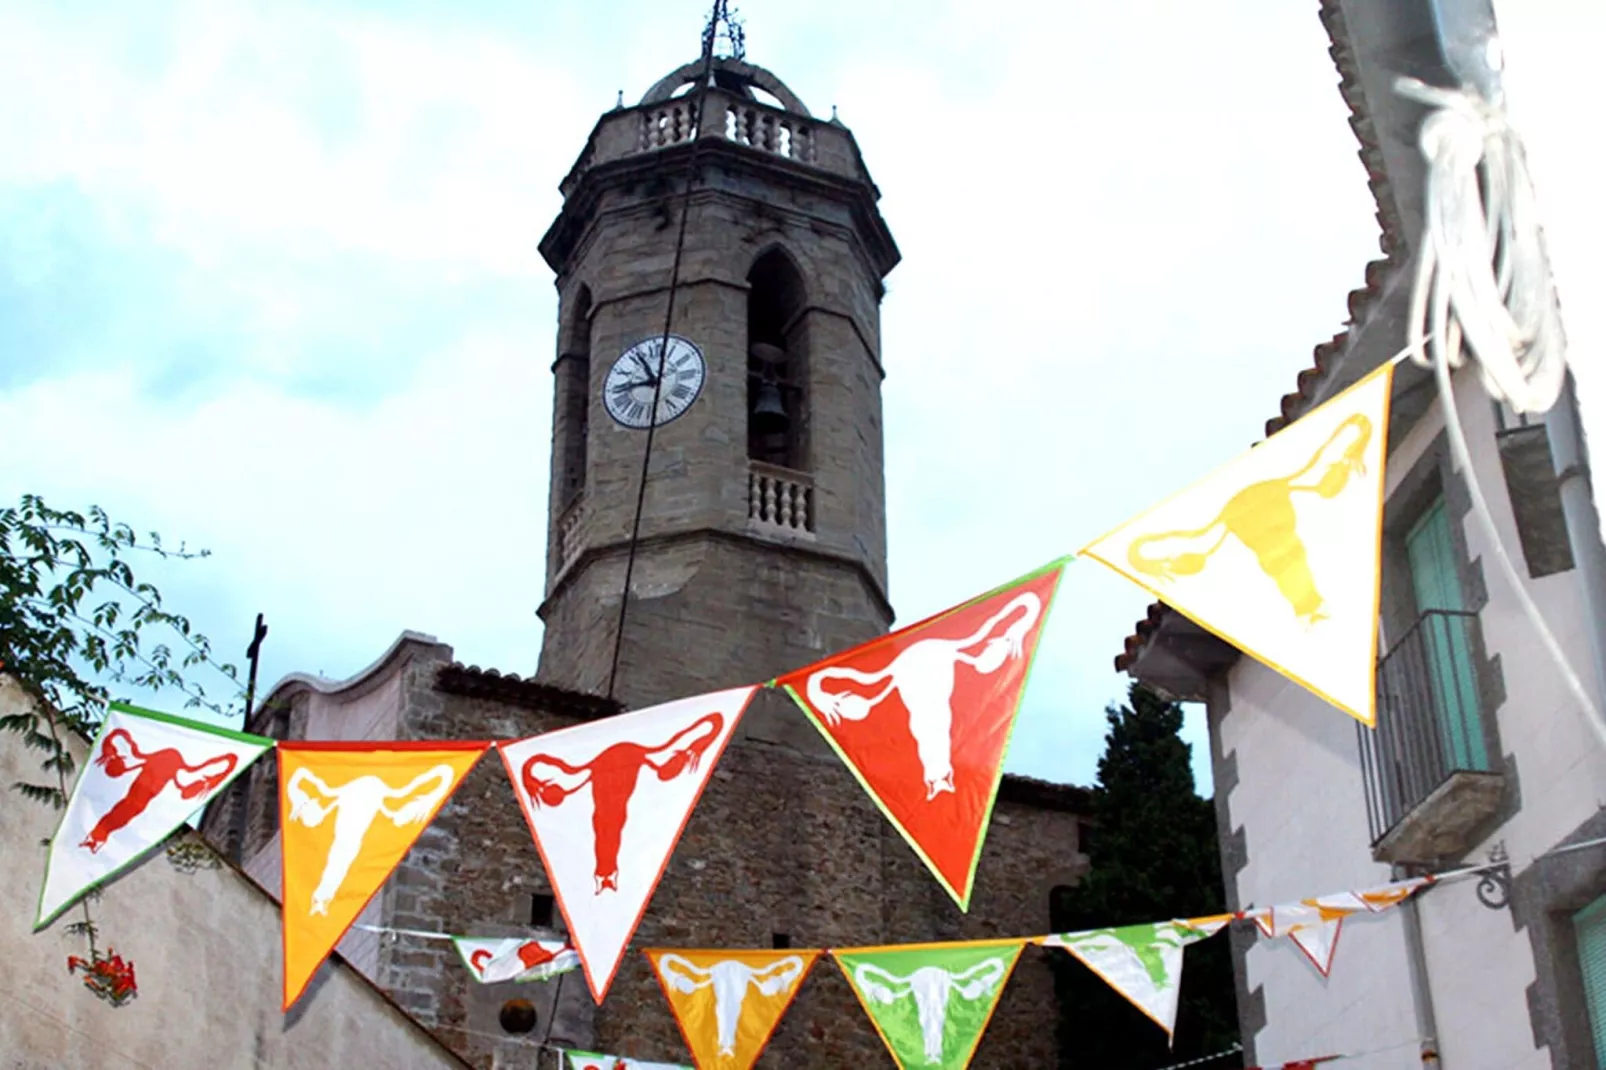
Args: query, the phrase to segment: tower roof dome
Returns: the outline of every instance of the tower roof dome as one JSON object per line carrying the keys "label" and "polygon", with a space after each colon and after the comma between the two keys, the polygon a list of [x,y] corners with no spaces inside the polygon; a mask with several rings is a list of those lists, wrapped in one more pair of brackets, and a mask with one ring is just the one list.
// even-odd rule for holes
{"label": "tower roof dome", "polygon": [[[713,62],[715,87],[763,104],[754,91],[759,90],[778,100],[785,111],[807,117],[811,115],[805,104],[776,75],[764,68],[737,59],[716,57]],[[661,103],[675,96],[678,91],[697,82],[704,65],[700,58],[677,69],[654,84],[641,99],[640,105]]]}

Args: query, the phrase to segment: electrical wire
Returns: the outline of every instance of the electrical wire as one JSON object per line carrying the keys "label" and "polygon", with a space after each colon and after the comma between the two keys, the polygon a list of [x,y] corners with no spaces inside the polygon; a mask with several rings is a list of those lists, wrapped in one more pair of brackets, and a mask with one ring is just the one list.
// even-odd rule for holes
{"label": "electrical wire", "polygon": [[691,145],[687,159],[685,186],[682,197],[668,289],[663,331],[658,351],[658,365],[653,384],[653,391],[625,569],[625,573],[606,695],[613,700],[628,609],[655,432],[659,421],[658,411],[679,283],[691,197],[698,175],[696,165],[703,138],[703,122],[708,89],[712,81],[715,41],[720,20],[727,17],[725,0],[716,0],[702,40],[702,65],[696,97],[691,116]]}
{"label": "electrical wire", "polygon": [[1500,536],[1475,471],[1455,399],[1451,373],[1473,356],[1485,392],[1518,413],[1547,412],[1561,395],[1566,379],[1565,344],[1521,143],[1498,104],[1471,90],[1439,88],[1403,76],[1394,83],[1397,93],[1435,109],[1423,121],[1418,141],[1427,164],[1423,235],[1410,307],[1408,348],[1413,362],[1436,373],[1452,454],[1466,481],[1470,502],[1509,586],[1602,745],[1606,747],[1606,722],[1526,588]]}

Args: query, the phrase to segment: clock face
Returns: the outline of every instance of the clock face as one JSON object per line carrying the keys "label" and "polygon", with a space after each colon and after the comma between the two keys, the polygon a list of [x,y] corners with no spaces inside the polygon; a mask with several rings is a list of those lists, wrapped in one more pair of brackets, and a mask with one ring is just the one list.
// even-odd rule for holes
{"label": "clock face", "polygon": [[643,340],[624,352],[610,368],[603,386],[603,402],[610,416],[621,425],[637,429],[668,423],[683,414],[699,396],[706,374],[705,360],[697,346],[681,337],[670,334],[667,353],[662,362],[662,385],[657,387],[658,397],[656,420],[650,416],[660,365],[659,355],[663,340],[661,336]]}

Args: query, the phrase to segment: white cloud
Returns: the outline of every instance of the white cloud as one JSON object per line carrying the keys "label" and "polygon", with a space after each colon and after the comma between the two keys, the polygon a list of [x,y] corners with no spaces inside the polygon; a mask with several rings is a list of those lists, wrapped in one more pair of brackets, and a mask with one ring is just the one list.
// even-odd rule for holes
{"label": "white cloud", "polygon": [[[57,504],[101,502],[117,514],[212,547],[216,558],[172,573],[177,594],[205,601],[210,631],[243,634],[259,608],[273,626],[265,677],[293,669],[343,675],[366,665],[403,626],[434,631],[470,660],[527,673],[538,648],[553,310],[550,275],[534,246],[560,204],[555,187],[621,85],[627,102],[696,51],[696,17],[651,4],[490,15],[472,8],[427,22],[385,12],[210,0],[176,5],[167,18],[69,24],[40,7],[0,12],[0,96],[31,103],[0,112],[0,193],[74,187],[93,209],[96,241],[162,281],[139,314],[100,325],[106,366],[75,365],[0,394],[0,491],[40,490]],[[1148,5],[1049,5],[1005,19],[973,5],[747,5],[750,57],[773,68],[823,117],[838,104],[884,194],[883,208],[905,254],[884,307],[889,515],[894,603],[909,621],[1072,550],[1251,443],[1319,340],[1329,335],[1376,244],[1371,207],[1316,13],[1267,1],[1227,12],[1181,1]],[[1124,688],[1109,664],[1147,598],[1089,562],[1068,571],[1011,760],[1023,772],[1089,781],[1101,746],[1104,704]],[[13,280],[32,270],[49,288],[69,285],[48,268],[55,226],[36,217],[0,217]],[[153,397],[147,365],[170,360],[166,331],[206,343],[207,390]],[[112,443],[137,432],[138,459]]]}

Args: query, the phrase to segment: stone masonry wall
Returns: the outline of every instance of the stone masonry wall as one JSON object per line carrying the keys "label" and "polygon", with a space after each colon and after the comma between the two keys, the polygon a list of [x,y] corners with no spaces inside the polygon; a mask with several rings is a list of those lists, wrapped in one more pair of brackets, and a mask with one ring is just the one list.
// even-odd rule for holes
{"label": "stone masonry wall", "polygon": [[[854,567],[790,553],[783,547],[704,536],[639,554],[636,562],[616,694],[627,706],[638,708],[690,694],[763,681],[885,633],[888,621],[875,606],[861,575]],[[622,552],[592,563],[585,597],[559,601],[546,622],[548,634],[566,638],[548,643],[541,678],[598,694],[606,690],[626,561]],[[781,701],[758,706],[744,722],[744,734],[829,754],[815,731]],[[568,678],[548,676],[561,657]]]}
{"label": "stone masonry wall", "polygon": [[[410,947],[389,958],[384,981],[396,998],[482,1068],[521,1045],[497,1040],[496,1007],[515,994],[534,1001],[542,1019],[531,1036],[654,1060],[686,1060],[687,1053],[642,947],[769,947],[780,932],[797,948],[1035,935],[1047,929],[1049,888],[1080,875],[1075,815],[1004,800],[995,812],[970,914],[961,913],[837,759],[747,739],[729,746],[688,825],[604,1004],[594,1008],[581,976],[571,974],[553,999],[556,984],[524,985],[511,995],[472,983],[446,944]],[[470,775],[393,877],[391,926],[439,931],[527,933],[530,894],[548,891],[542,867],[500,762],[492,756]],[[768,1068],[881,1066],[886,1054],[833,960],[820,959],[758,1065]],[[1043,951],[1026,948],[976,1058],[976,1067],[1045,1067],[1055,1065],[1053,983]],[[417,692],[403,730],[414,737],[518,737],[575,723],[496,700]],[[409,686],[427,683],[421,671]]]}

